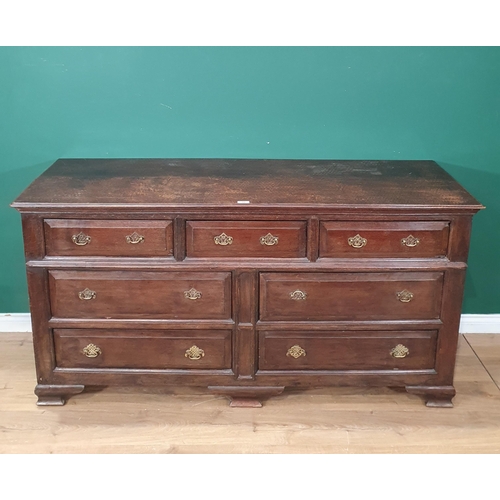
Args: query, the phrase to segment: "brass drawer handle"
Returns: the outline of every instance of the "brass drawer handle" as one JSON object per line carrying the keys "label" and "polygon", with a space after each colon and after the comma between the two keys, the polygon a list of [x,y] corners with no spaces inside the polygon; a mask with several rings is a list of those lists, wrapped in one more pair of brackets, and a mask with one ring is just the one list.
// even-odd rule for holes
{"label": "brass drawer handle", "polygon": [[260,237],[260,241],[261,245],[273,246],[278,244],[278,237],[274,236],[270,233],[267,234],[267,235]]}
{"label": "brass drawer handle", "polygon": [[91,300],[96,298],[96,292],[91,290],[87,288],[83,289],[85,290],[79,292],[78,295],[81,301],[82,300]]}
{"label": "brass drawer handle", "polygon": [[139,235],[137,232],[133,232],[131,235],[127,235],[125,238],[127,243],[132,244],[134,244],[143,243],[145,239],[144,236]]}
{"label": "brass drawer handle", "polygon": [[90,243],[91,241],[91,237],[87,235],[86,235],[82,232],[72,236],[71,238],[73,242],[74,243],[79,246],[84,246]]}
{"label": "brass drawer handle", "polygon": [[354,248],[361,248],[367,245],[367,239],[363,238],[358,233],[356,236],[348,238],[348,244]]}
{"label": "brass drawer handle", "polygon": [[410,352],[408,348],[402,344],[398,344],[390,351],[390,355],[395,358],[404,358],[408,356]]}
{"label": "brass drawer handle", "polygon": [[409,302],[413,299],[414,295],[413,293],[407,290],[403,290],[397,293],[397,299],[404,303],[408,303]]}
{"label": "brass drawer handle", "polygon": [[214,239],[215,244],[224,246],[231,245],[233,242],[233,237],[226,235],[223,231],[219,236],[215,236]]}
{"label": "brass drawer handle", "polygon": [[411,247],[415,247],[420,243],[420,239],[415,237],[414,236],[410,234],[408,237],[404,238],[401,239],[401,244],[404,246]]}
{"label": "brass drawer handle", "polygon": [[202,293],[193,288],[189,289],[191,290],[185,291],[184,290],[184,294],[185,298],[189,299],[194,300],[200,299],[202,297]]}
{"label": "brass drawer handle", "polygon": [[302,356],[306,356],[306,352],[303,348],[298,345],[293,345],[295,346],[290,347],[287,352],[286,354],[287,356],[291,356],[296,359]]}
{"label": "brass drawer handle", "polygon": [[205,356],[205,354],[204,350],[200,348],[195,345],[194,345],[188,349],[185,353],[185,357],[186,357],[192,360],[198,360]]}
{"label": "brass drawer handle", "polygon": [[296,290],[292,292],[291,291],[289,295],[292,300],[306,300],[308,294],[300,290]]}
{"label": "brass drawer handle", "polygon": [[90,343],[85,347],[82,351],[85,356],[89,358],[95,358],[99,356],[102,352],[100,348],[94,344]]}

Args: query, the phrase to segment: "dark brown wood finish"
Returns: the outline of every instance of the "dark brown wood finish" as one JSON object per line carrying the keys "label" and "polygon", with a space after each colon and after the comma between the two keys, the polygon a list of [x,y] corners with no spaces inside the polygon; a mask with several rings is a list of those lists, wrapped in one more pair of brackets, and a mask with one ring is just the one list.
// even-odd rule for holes
{"label": "dark brown wood finish", "polygon": [[48,322],[51,316],[50,311],[50,296],[48,286],[47,271],[43,269],[37,269],[27,268],[27,277],[30,305],[32,312],[31,317],[32,331],[35,350],[34,354],[37,374],[37,380],[39,384],[48,384],[52,376],[55,365],[55,355],[53,349],[53,343],[52,332],[48,325]]}
{"label": "dark brown wood finish", "polygon": [[[437,331],[365,332],[356,331],[347,333],[343,332],[270,332],[262,331],[259,338],[259,369],[266,370],[372,370],[425,370],[434,369]],[[399,345],[399,351],[395,350]]]}
{"label": "dark brown wood finish", "polygon": [[174,239],[175,244],[174,247],[174,256],[177,261],[182,261],[185,257],[185,220],[179,216],[174,218],[174,232],[175,230]]}
{"label": "dark brown wood finish", "polygon": [[235,372],[240,380],[253,380],[256,369],[256,338],[255,334],[256,312],[255,310],[257,302],[256,297],[257,287],[256,283],[257,279],[255,272],[242,272],[236,273],[236,288],[237,292],[236,296],[237,320],[238,327],[236,333],[234,355]]}
{"label": "dark brown wood finish", "polygon": [[67,398],[73,395],[79,394],[84,391],[85,387],[84,385],[59,385],[53,384],[49,385],[39,384],[35,387],[35,393],[38,397],[37,406],[61,406],[65,404]]}
{"label": "dark brown wood finish", "polygon": [[40,217],[29,214],[22,214],[22,225],[24,242],[25,256],[26,262],[33,259],[37,261],[43,258],[45,254],[45,237],[43,229],[43,221]]}
{"label": "dark brown wood finish", "polygon": [[307,258],[312,262],[316,262],[318,258],[319,248],[319,221],[318,217],[314,216],[308,220],[307,237]]}
{"label": "dark brown wood finish", "polygon": [[[449,226],[448,222],[416,222],[412,221],[396,222],[366,222],[350,221],[348,222],[322,222],[320,229],[320,257],[379,257],[408,258],[431,257],[444,257],[447,252]],[[359,235],[359,243],[354,239]]]}
{"label": "dark brown wood finish", "polygon": [[150,318],[182,320],[197,319],[229,319],[231,315],[231,286],[229,273],[174,273],[114,271],[106,272],[84,271],[49,271],[49,279],[51,294],[52,316],[63,318],[90,318],[119,319]]}
{"label": "dark brown wood finish", "polygon": [[355,385],[398,386],[425,397],[429,406],[452,406],[453,376],[472,215],[483,207],[433,161],[379,161],[175,159],[60,159],[30,185],[12,205],[22,213],[36,363],[38,405],[63,404],[66,398],[84,390],[85,385],[184,384],[206,386],[211,392],[232,398],[232,406],[259,407],[259,399],[278,394],[287,386]]}
{"label": "dark brown wood finish", "polygon": [[45,219],[46,255],[51,256],[113,256],[126,257],[171,256],[173,252],[172,243],[172,221],[131,221],[52,219]]}
{"label": "dark brown wood finish", "polygon": [[[180,331],[138,330],[133,331],[99,330],[62,330],[54,329],[54,336],[56,359],[56,366],[62,368],[98,368],[173,369],[229,369],[231,361],[231,330],[209,330],[192,332]],[[94,347],[86,350],[89,345]]]}
{"label": "dark brown wood finish", "polygon": [[59,159],[20,195],[12,205],[19,209],[47,209],[75,207],[90,208],[139,207],[163,210],[168,205],[176,210],[192,207],[205,208],[236,208],[245,212],[251,206],[264,207],[282,206],[293,207],[309,206],[316,211],[324,207],[345,208],[355,211],[364,211],[368,207],[384,207],[404,211],[434,207],[440,212],[472,212],[482,207],[472,196],[433,161],[370,161],[219,159]]}
{"label": "dark brown wood finish", "polygon": [[306,257],[306,222],[244,221],[188,221],[186,229],[187,257],[195,257],[202,258],[211,257],[221,258],[244,257],[281,258]]}
{"label": "dark brown wood finish", "polygon": [[308,321],[313,320],[327,321],[344,320],[411,320],[439,318],[443,273],[420,273],[261,273],[260,294],[260,319],[265,321],[282,320]]}

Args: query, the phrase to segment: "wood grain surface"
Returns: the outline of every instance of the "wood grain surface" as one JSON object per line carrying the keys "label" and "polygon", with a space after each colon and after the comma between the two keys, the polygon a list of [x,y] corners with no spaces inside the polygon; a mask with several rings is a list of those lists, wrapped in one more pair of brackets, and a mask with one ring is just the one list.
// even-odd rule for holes
{"label": "wood grain surface", "polygon": [[474,334],[460,337],[455,380],[456,394],[453,409],[426,408],[420,397],[387,388],[327,388],[296,391],[287,388],[281,395],[266,400],[262,408],[229,408],[226,397],[207,394],[206,389],[182,388],[107,388],[100,390],[88,390],[67,402],[64,407],[37,407],[33,387],[35,376],[31,335],[24,333],[0,335],[0,453],[144,453],[149,454],[162,453],[197,454],[284,453],[288,454],[361,453],[480,453],[495,454],[500,452],[500,391],[497,385],[500,379],[500,336]]}
{"label": "wood grain surface", "polygon": [[[341,206],[402,205],[410,208],[446,206],[448,211],[453,209],[478,210],[483,207],[472,196],[433,161],[329,160],[192,159],[59,159],[27,188],[11,205],[18,209],[60,205],[97,204],[105,203],[109,206],[195,206],[204,205],[234,207],[243,201],[249,203],[238,206],[320,205]],[[190,181],[186,191],[186,179]]]}

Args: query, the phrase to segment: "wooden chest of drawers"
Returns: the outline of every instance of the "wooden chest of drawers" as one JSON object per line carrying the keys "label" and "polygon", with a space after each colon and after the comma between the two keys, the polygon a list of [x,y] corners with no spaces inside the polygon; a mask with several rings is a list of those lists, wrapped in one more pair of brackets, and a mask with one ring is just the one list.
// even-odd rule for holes
{"label": "wooden chest of drawers", "polygon": [[38,405],[64,404],[66,397],[82,392],[86,385],[196,385],[229,397],[233,406],[259,406],[261,399],[281,393],[286,387],[313,387],[330,385],[401,386],[411,393],[424,395],[428,406],[451,406],[457,340],[472,216],[483,207],[433,161],[383,161],[168,159],[96,160],[63,159],[59,160],[29,186],[13,204],[22,216],[36,363]]}

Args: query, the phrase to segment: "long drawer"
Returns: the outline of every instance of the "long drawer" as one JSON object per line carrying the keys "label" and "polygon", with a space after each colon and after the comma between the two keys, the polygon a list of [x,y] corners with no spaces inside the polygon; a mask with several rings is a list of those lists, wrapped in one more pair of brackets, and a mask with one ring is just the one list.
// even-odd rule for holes
{"label": "long drawer", "polygon": [[242,258],[246,257],[267,258],[295,258],[306,257],[306,223],[302,221],[187,221],[186,226],[186,251],[187,257],[203,258],[207,257],[226,258]]}
{"label": "long drawer", "polygon": [[52,316],[64,318],[92,318],[133,319],[150,318],[187,320],[192,319],[229,319],[231,315],[231,274],[226,272],[174,272],[92,271],[70,271],[54,270],[49,273]]}
{"label": "long drawer", "polygon": [[153,256],[171,256],[173,252],[172,222],[168,220],[151,221],[147,220],[85,220],[63,219],[45,219],[44,224],[45,228],[46,254],[52,256],[130,256],[142,257]]}
{"label": "long drawer", "polygon": [[68,329],[54,329],[54,340],[57,366],[63,368],[111,368],[152,369],[228,369],[231,365],[231,330],[177,331],[138,330],[132,331]]}
{"label": "long drawer", "polygon": [[449,231],[449,223],[445,221],[431,221],[419,222],[415,221],[389,222],[333,221],[325,221],[320,224],[320,257],[334,257],[355,258],[359,257],[372,258],[422,258],[443,257],[447,254]]}
{"label": "long drawer", "polygon": [[313,320],[353,320],[382,320],[439,319],[443,281],[443,272],[396,272],[394,273],[260,273],[260,319],[269,321],[282,320],[308,321]]}
{"label": "long drawer", "polygon": [[259,370],[369,370],[386,369],[413,370],[432,369],[435,364],[437,331],[362,332],[336,333],[275,332],[261,331],[259,339]]}

